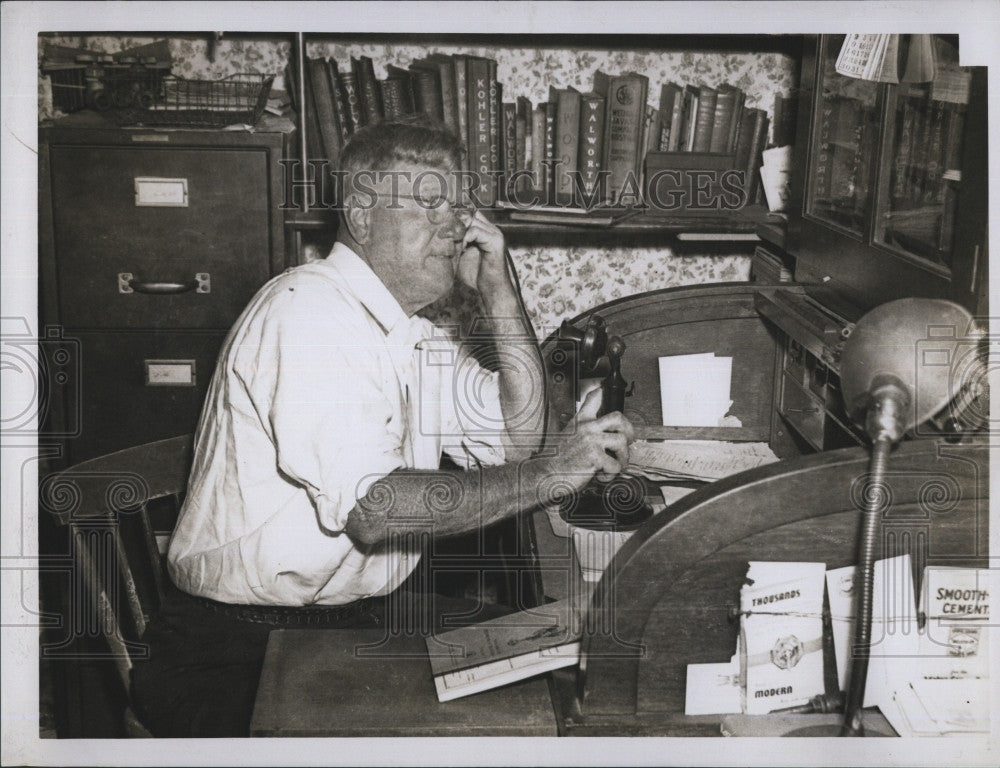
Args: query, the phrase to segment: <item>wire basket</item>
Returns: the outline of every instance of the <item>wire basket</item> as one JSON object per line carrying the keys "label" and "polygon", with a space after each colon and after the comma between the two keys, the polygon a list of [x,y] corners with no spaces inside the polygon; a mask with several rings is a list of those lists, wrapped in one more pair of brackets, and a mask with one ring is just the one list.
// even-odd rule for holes
{"label": "wire basket", "polygon": [[236,123],[255,124],[265,108],[274,76],[252,73],[232,75],[220,80],[191,80],[174,76],[151,77],[147,74],[142,76],[105,77],[105,90],[108,95],[102,105],[120,125],[142,124],[156,126],[219,128]]}

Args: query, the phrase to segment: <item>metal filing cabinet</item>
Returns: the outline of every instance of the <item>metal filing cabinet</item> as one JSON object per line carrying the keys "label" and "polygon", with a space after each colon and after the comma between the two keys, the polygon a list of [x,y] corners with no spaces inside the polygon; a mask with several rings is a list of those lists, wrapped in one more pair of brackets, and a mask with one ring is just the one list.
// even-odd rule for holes
{"label": "metal filing cabinet", "polygon": [[63,345],[73,360],[64,369],[70,379],[53,390],[49,430],[67,436],[65,459],[74,462],[136,444],[194,431],[224,336],[259,286],[293,262],[282,222],[285,185],[281,160],[289,156],[293,137],[289,130],[258,125],[255,131],[192,130],[98,127],[68,118],[40,129],[40,302],[42,326],[58,325]]}

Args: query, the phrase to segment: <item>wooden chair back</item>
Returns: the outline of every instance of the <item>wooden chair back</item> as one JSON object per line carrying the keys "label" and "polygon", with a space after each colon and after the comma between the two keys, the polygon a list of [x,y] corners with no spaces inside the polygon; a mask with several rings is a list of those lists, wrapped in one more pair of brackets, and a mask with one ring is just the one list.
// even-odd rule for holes
{"label": "wooden chair back", "polygon": [[[140,641],[150,617],[160,605],[169,586],[155,532],[153,516],[169,519],[178,511],[187,485],[192,455],[193,436],[189,434],[137,446],[85,461],[42,478],[39,488],[40,511],[68,530],[68,547],[72,564],[70,584],[64,607],[67,630],[63,651],[73,644],[100,634],[107,647],[96,650],[97,657],[112,662],[128,704],[133,657],[147,651]],[[131,735],[146,735],[132,714],[130,706],[126,706],[126,726]],[[87,649],[88,658],[93,659],[98,643]],[[54,653],[57,649],[43,648],[43,653]]]}

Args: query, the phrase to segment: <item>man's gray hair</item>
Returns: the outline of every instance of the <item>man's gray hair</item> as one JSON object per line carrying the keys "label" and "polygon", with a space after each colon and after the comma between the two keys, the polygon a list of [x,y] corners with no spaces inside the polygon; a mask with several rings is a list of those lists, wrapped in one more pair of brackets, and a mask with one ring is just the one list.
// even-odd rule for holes
{"label": "man's gray hair", "polygon": [[455,134],[441,124],[422,115],[416,115],[409,119],[405,118],[363,127],[350,138],[341,153],[338,164],[338,170],[345,186],[346,200],[354,188],[353,179],[359,172],[374,173],[391,170],[403,164],[423,165],[446,170],[459,170],[465,153],[463,144]]}

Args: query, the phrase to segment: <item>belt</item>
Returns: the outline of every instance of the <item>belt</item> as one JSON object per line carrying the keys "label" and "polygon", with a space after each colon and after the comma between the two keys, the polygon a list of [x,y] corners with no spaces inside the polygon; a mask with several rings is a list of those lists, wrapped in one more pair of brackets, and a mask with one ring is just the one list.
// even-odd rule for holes
{"label": "belt", "polygon": [[375,627],[381,625],[384,620],[381,610],[384,606],[384,599],[371,597],[340,605],[308,606],[278,606],[223,603],[199,596],[187,595],[195,602],[208,610],[240,620],[256,623],[286,626],[351,626],[357,623],[359,619],[364,619]]}

